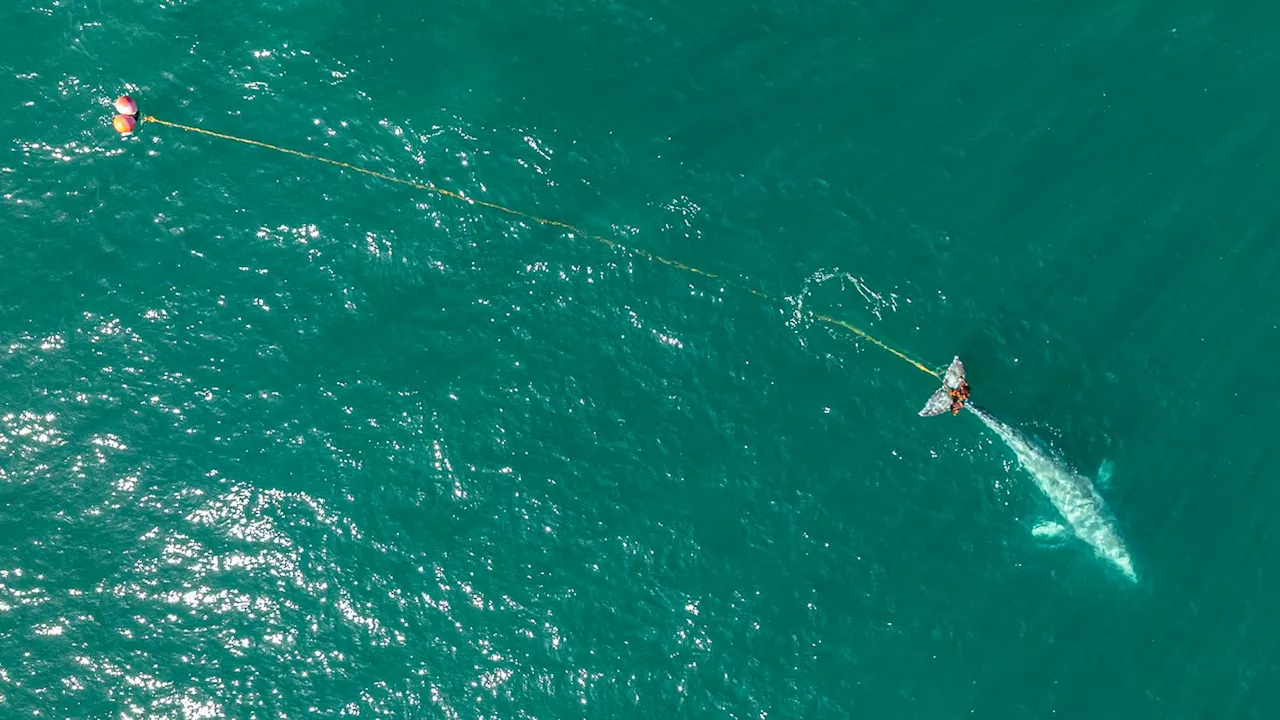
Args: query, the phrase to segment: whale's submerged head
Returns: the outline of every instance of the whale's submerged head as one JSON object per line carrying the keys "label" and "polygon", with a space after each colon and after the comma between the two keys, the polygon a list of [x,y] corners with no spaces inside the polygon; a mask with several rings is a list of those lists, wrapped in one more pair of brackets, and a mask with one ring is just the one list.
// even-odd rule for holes
{"label": "whale's submerged head", "polygon": [[1120,561],[1115,562],[1120,568],[1127,578],[1134,582],[1137,582],[1138,578],[1133,566],[1132,561],[1127,555]]}
{"label": "whale's submerged head", "polygon": [[1129,580],[1136,583],[1138,579],[1131,556],[1119,538],[1113,534],[1110,542],[1101,547],[1094,545],[1095,551],[1118,569]]}

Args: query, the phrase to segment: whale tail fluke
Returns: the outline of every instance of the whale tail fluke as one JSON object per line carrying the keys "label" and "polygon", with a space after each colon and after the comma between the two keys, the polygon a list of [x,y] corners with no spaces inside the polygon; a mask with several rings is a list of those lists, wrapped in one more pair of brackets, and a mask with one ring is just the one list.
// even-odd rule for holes
{"label": "whale tail fluke", "polygon": [[957,355],[953,360],[943,377],[943,386],[933,393],[918,414],[922,417],[929,417],[941,414],[949,410],[955,415],[962,409],[969,398],[970,389],[965,376],[964,366]]}
{"label": "whale tail fluke", "polygon": [[946,388],[939,388],[930,396],[925,405],[919,412],[920,417],[929,417],[941,414],[950,408],[952,401],[949,393]]}

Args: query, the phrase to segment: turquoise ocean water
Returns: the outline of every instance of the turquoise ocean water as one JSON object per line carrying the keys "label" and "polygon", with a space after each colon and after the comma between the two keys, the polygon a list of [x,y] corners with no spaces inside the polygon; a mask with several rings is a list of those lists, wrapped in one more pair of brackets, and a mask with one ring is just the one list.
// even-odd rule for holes
{"label": "turquoise ocean water", "polygon": [[[1280,169],[1280,7],[1258,2],[672,2],[269,2],[23,0],[0,11],[0,717],[227,718],[1272,718],[1280,704],[1280,526],[1273,380],[1280,341]],[[1044,541],[1030,531],[1053,512],[1005,448],[972,417],[917,418],[937,381],[809,312],[853,322],[936,368],[962,355],[979,403],[1053,446],[1085,475],[1114,462],[1108,497],[1140,578],[1128,583],[1079,542]],[[566,222],[749,285],[781,304],[557,230],[322,164],[151,124],[124,140],[110,129],[110,99],[126,90],[154,116],[332,157]]]}

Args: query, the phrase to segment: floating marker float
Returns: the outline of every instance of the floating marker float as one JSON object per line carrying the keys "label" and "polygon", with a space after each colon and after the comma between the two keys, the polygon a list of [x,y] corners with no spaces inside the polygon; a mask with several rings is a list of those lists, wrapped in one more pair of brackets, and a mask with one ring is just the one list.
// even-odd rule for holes
{"label": "floating marker float", "polygon": [[136,118],[130,115],[118,114],[113,118],[113,125],[116,131],[122,135],[132,133],[137,124]]}
{"label": "floating marker float", "polygon": [[113,126],[117,132],[123,135],[132,133],[138,124],[138,105],[129,95],[122,95],[114,101],[113,106],[117,113],[113,120]]}
{"label": "floating marker float", "polygon": [[122,95],[114,101],[114,108],[118,114],[129,116],[136,116],[138,113],[138,107],[135,101],[129,95]]}

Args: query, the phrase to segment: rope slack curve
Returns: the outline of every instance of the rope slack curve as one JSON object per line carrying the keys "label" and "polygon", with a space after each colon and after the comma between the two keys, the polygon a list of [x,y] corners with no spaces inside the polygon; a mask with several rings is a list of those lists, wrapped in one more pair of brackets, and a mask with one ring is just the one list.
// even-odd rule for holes
{"label": "rope slack curve", "polygon": [[[255,140],[165,120],[147,114],[141,118],[144,122],[264,149],[330,165],[390,182],[407,186],[466,203],[483,207],[531,222],[564,230],[572,235],[599,242],[615,250],[656,262],[729,285],[757,296],[778,307],[784,307],[785,303],[759,290],[695,267],[663,257],[644,249],[624,245],[610,238],[588,233],[569,223],[536,216],[498,204],[468,197],[460,193],[429,184],[396,177],[384,173],[316,155]],[[941,378],[941,374],[848,322],[827,315],[812,313],[813,320],[845,329],[903,360],[920,370],[936,378]]]}

